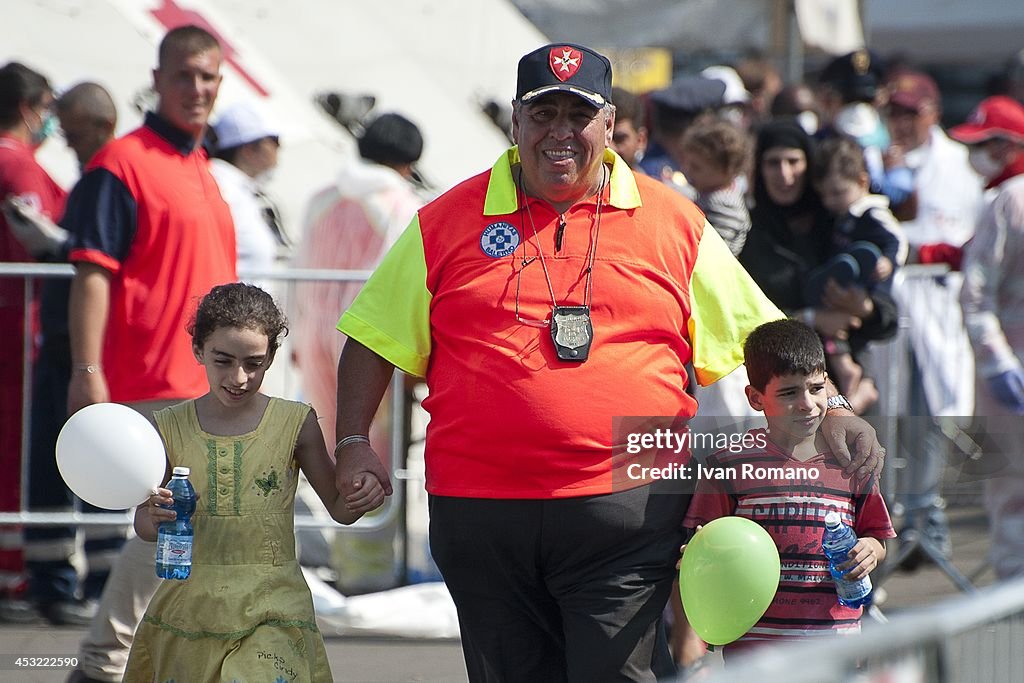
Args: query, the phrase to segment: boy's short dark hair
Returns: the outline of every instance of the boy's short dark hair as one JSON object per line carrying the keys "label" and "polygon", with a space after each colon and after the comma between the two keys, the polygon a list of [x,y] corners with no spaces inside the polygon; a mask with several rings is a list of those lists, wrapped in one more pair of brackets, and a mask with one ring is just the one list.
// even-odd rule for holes
{"label": "boy's short dark hair", "polygon": [[808,375],[825,371],[825,355],[821,340],[813,329],[800,321],[789,319],[783,319],[762,324],[749,334],[744,344],[744,360],[750,385],[759,391],[764,391],[768,383],[773,377],[796,373]]}

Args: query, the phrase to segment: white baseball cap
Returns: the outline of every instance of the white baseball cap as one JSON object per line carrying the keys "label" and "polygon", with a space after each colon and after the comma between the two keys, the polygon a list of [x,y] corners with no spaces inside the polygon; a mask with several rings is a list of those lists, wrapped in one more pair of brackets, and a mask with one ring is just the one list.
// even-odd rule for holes
{"label": "white baseball cap", "polygon": [[216,136],[218,150],[228,149],[269,137],[280,138],[279,130],[266,112],[254,102],[241,101],[231,105],[224,110],[213,125],[213,130]]}
{"label": "white baseball cap", "polygon": [[724,105],[748,103],[752,96],[745,87],[741,78],[732,67],[716,65],[708,67],[701,71],[701,76],[706,78],[723,82],[726,87],[722,100]]}

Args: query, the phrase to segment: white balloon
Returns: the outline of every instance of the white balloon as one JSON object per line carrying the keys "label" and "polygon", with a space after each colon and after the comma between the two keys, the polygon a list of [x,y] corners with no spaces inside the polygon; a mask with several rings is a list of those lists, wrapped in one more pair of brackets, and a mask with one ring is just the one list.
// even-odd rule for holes
{"label": "white balloon", "polygon": [[56,445],[56,460],[60,473],[68,487],[79,497],[95,506],[107,509],[125,509],[141,503],[161,483],[165,473],[166,457],[162,439],[151,423],[139,413],[124,405],[113,403],[98,403],[83,408],[70,417],[59,434]]}

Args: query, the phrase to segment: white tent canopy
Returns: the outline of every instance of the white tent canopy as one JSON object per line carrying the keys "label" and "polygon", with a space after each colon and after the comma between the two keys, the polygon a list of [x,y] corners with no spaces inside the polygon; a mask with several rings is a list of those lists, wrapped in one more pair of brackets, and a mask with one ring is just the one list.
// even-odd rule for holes
{"label": "white tent canopy", "polygon": [[[135,104],[150,85],[158,42],[169,26],[195,22],[212,28],[225,45],[227,64],[216,112],[239,98],[260,98],[282,126],[281,163],[270,190],[279,201],[287,222],[296,226],[310,196],[333,180],[340,163],[355,152],[352,138],[312,102],[315,94],[326,91],[373,94],[379,111],[399,111],[417,123],[425,135],[425,153],[420,165],[425,177],[441,189],[487,168],[507,142],[499,129],[479,110],[482,101],[508,102],[513,97],[517,58],[547,40],[505,0],[400,0],[376,3],[258,0],[43,0],[10,4],[0,25],[0,63],[16,59],[44,73],[59,89],[83,80],[95,80],[112,91],[120,114],[119,134],[138,126],[142,116]],[[40,159],[62,183],[70,185],[78,175],[73,156],[59,143],[49,142],[40,152]]]}

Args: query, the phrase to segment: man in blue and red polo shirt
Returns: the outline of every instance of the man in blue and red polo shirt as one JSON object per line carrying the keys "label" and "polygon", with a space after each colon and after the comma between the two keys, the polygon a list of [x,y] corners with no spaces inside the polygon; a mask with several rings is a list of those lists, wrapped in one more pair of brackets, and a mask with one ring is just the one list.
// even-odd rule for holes
{"label": "man in blue and red polo shirt", "polygon": [[[186,327],[197,300],[215,285],[236,280],[235,234],[229,211],[210,172],[207,156],[200,144],[221,82],[221,49],[215,37],[199,27],[187,26],[171,30],[160,43],[158,67],[153,71],[154,89],[161,98],[156,113],[148,113],[143,126],[99,150],[82,177],[81,200],[70,209],[64,225],[72,232],[69,259],[77,268],[71,287],[70,324],[73,369],[69,390],[69,415],[89,404],[110,401],[127,404],[149,417],[155,410],[205,393],[207,386],[202,368],[195,361]],[[85,675],[96,680],[120,680],[136,625],[158,582],[153,571],[154,547],[133,537],[126,544],[111,573],[97,615],[82,646],[81,663]]]}

